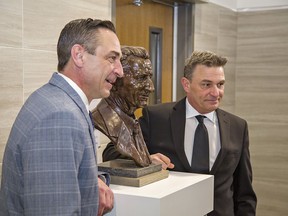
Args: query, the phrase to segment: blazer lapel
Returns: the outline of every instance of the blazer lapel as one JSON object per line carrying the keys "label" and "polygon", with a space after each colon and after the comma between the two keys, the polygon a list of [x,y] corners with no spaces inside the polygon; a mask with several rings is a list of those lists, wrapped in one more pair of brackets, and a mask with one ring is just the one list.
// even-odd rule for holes
{"label": "blazer lapel", "polygon": [[218,119],[220,136],[221,148],[215,161],[210,173],[213,174],[215,174],[218,168],[222,162],[226,154],[229,143],[230,125],[230,121],[223,110],[219,109],[216,110],[216,111]]}
{"label": "blazer lapel", "polygon": [[68,96],[72,99],[79,108],[83,114],[89,126],[89,130],[93,146],[95,155],[96,158],[96,143],[94,135],[94,129],[85,105],[80,97],[76,91],[59,75],[55,72],[49,82],[51,84],[61,89],[65,92],[66,92]]}
{"label": "blazer lapel", "polygon": [[185,98],[176,103],[172,110],[170,118],[171,118],[171,122],[170,127],[171,127],[173,143],[175,147],[177,155],[185,168],[187,170],[191,171],[191,167],[187,159],[184,148],[184,138],[186,117],[186,96]]}

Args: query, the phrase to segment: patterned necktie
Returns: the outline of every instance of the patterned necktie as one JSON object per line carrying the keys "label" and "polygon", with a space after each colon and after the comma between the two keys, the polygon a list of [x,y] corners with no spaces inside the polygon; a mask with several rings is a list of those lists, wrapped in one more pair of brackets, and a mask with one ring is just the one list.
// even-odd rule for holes
{"label": "patterned necktie", "polygon": [[208,174],[209,172],[209,142],[207,129],[203,121],[206,117],[201,115],[196,116],[196,117],[199,123],[195,131],[194,142],[194,144],[192,156],[192,160],[191,167],[193,172],[197,173]]}
{"label": "patterned necktie", "polygon": [[89,111],[89,116],[92,123],[93,129],[95,125],[94,124],[93,115],[92,117],[92,113],[93,112]]}

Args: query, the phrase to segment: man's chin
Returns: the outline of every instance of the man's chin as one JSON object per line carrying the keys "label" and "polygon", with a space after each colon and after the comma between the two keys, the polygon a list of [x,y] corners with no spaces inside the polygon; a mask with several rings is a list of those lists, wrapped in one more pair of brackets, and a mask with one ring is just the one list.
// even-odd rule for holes
{"label": "man's chin", "polygon": [[208,109],[210,113],[211,112],[215,110],[219,107],[219,104],[216,105],[211,106],[210,105]]}
{"label": "man's chin", "polygon": [[110,90],[106,90],[108,91],[102,92],[101,97],[102,98],[106,98],[110,96]]}
{"label": "man's chin", "polygon": [[148,105],[148,102],[146,101],[141,101],[140,104],[141,109],[142,108]]}

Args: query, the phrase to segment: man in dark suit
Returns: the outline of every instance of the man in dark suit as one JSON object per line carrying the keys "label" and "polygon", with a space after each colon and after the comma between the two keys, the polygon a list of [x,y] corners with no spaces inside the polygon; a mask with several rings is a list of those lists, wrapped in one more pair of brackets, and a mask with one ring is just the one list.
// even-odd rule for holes
{"label": "man in dark suit", "polygon": [[143,108],[143,116],[139,119],[144,138],[150,154],[159,152],[167,156],[175,166],[172,170],[183,172],[194,172],[192,160],[195,130],[198,124],[196,116],[200,115],[204,116],[204,123],[208,132],[209,150],[208,173],[214,176],[214,210],[207,215],[212,216],[254,216],[256,211],[256,205],[257,201],[255,193],[252,186],[252,170],[250,160],[248,130],[247,121],[218,108],[221,100],[224,94],[224,89],[225,77],[223,68],[227,61],[227,59],[206,51],[202,52],[194,51],[189,59],[187,59],[184,70],[184,76],[181,81],[183,87],[187,96],[178,102],[154,105]]}

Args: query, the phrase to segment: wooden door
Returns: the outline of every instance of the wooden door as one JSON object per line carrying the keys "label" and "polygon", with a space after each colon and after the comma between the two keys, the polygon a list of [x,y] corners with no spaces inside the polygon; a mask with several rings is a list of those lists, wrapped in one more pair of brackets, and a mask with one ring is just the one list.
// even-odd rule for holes
{"label": "wooden door", "polygon": [[150,52],[150,43],[149,39],[150,33],[150,29],[153,28],[162,29],[162,55],[161,68],[162,72],[161,91],[161,102],[170,102],[172,99],[172,72],[173,38],[173,7],[157,3],[150,0],[144,0],[142,6],[135,6],[132,0],[116,0],[116,26],[117,34],[119,38],[121,45],[142,46]]}

